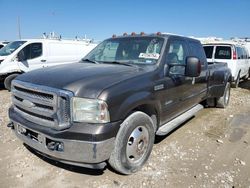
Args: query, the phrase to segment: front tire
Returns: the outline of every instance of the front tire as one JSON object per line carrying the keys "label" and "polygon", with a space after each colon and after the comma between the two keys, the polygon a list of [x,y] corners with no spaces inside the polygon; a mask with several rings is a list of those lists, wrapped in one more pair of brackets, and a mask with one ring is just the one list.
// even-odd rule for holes
{"label": "front tire", "polygon": [[12,74],[8,76],[7,76],[4,81],[4,85],[5,87],[9,92],[11,89],[11,83],[13,80],[14,79],[20,74]]}
{"label": "front tire", "polygon": [[115,147],[110,156],[109,163],[113,169],[123,174],[131,174],[141,169],[148,159],[152,150],[154,142],[155,136],[154,125],[152,119],[146,114],[142,112],[138,111],[132,114],[124,120],[119,131],[118,132],[115,143]]}
{"label": "front tire", "polygon": [[217,105],[215,105],[219,108],[226,108],[228,106],[230,98],[230,88],[231,90],[230,85],[230,84],[231,83],[227,82],[224,92],[223,96],[217,99]]}

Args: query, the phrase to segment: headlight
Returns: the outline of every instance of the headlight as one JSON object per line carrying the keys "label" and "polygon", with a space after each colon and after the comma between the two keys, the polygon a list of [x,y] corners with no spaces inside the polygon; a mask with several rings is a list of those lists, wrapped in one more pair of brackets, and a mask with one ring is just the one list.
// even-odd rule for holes
{"label": "headlight", "polygon": [[110,122],[110,118],[107,104],[104,101],[95,99],[90,99],[80,98],[74,97],[73,100],[73,111],[72,109],[73,115],[73,121],[78,122],[98,123],[105,123]]}

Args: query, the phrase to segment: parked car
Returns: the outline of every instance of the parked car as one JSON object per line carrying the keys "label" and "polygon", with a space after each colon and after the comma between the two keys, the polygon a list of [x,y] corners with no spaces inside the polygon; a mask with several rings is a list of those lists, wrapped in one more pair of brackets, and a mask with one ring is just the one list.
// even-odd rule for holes
{"label": "parked car", "polygon": [[244,79],[244,80],[248,79],[250,71],[250,67],[249,56],[247,49],[242,45],[236,42],[230,41],[217,41],[219,42],[215,42],[204,44],[203,44],[206,55],[208,62],[209,63],[213,63],[222,62],[227,63],[228,66],[231,70],[232,74],[232,78],[233,84],[232,82],[233,87],[238,87],[238,85],[240,81],[240,79]]}
{"label": "parked car", "polygon": [[2,48],[10,42],[4,41],[0,41],[0,50]]}
{"label": "parked car", "polygon": [[131,35],[124,34],[124,36],[109,38],[101,43],[87,55],[83,61],[78,63],[35,70],[19,76],[12,83],[12,105],[9,110],[9,116],[11,123],[7,126],[12,128],[16,134],[24,143],[45,156],[64,163],[94,168],[104,168],[108,162],[116,171],[125,174],[130,174],[139,170],[149,158],[154,143],[155,135],[166,135],[194,115],[203,108],[201,102],[207,101],[208,105],[225,108],[229,104],[231,73],[224,62],[213,65],[208,65],[203,47],[198,40],[175,35],[157,33],[148,35],[131,33]]}
{"label": "parked car", "polygon": [[98,44],[85,41],[66,40],[44,39],[29,39],[25,40],[13,41],[0,50],[0,79],[4,84],[6,89],[10,90],[11,81],[18,75],[22,73],[30,71],[35,69],[62,64],[72,63],[78,61],[82,58]]}

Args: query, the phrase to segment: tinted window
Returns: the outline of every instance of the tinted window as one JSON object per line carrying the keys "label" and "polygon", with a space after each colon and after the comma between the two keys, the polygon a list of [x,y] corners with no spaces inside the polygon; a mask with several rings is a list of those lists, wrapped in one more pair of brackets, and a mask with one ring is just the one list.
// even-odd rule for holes
{"label": "tinted window", "polygon": [[227,46],[216,46],[215,59],[231,59],[231,47]]}
{"label": "tinted window", "polygon": [[196,57],[199,58],[199,59],[203,65],[206,61],[206,56],[202,47],[202,45],[198,42],[191,41],[190,40],[189,45],[191,51],[191,55]]}
{"label": "tinted window", "polygon": [[25,60],[26,59],[33,59],[42,55],[42,44],[40,43],[33,43],[28,45],[22,50],[24,53]]}
{"label": "tinted window", "polygon": [[214,46],[204,46],[204,50],[207,58],[210,58],[208,59],[212,58]]}

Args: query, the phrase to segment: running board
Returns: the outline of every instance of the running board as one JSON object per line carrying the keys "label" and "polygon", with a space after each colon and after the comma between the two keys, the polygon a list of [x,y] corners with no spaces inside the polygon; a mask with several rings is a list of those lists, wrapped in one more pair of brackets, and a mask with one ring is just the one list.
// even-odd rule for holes
{"label": "running board", "polygon": [[192,117],[198,112],[204,108],[201,104],[199,104],[195,106],[189,110],[179,116],[167,123],[161,126],[156,133],[156,135],[165,135],[169,133],[180,125],[184,122]]}

